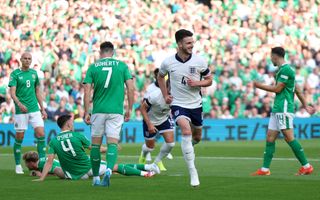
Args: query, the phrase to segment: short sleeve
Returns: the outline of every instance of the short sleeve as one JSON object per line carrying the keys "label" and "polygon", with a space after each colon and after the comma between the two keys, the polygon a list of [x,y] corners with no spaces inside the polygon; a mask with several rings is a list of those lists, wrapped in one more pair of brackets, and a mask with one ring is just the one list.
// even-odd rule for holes
{"label": "short sleeve", "polygon": [[35,76],[36,75],[35,85],[36,87],[40,85],[39,78],[36,72]]}
{"label": "short sleeve", "polygon": [[17,86],[17,82],[16,77],[14,73],[11,73],[9,83],[8,87],[9,86],[10,87]]}
{"label": "short sleeve", "polygon": [[166,62],[166,60],[164,60],[161,64],[160,68],[159,69],[159,73],[163,76],[167,75],[168,73],[168,66]]}
{"label": "short sleeve", "polygon": [[132,76],[129,69],[127,65],[125,65],[124,75],[124,79],[125,81],[133,78],[132,77]]}
{"label": "short sleeve", "polygon": [[86,136],[81,133],[76,133],[80,135],[79,136],[81,140],[82,144],[84,148],[90,148],[88,147],[92,144],[91,143]]}
{"label": "short sleeve", "polygon": [[281,82],[287,84],[290,79],[291,75],[291,74],[290,70],[286,69],[282,69],[284,70],[281,70],[279,75],[278,82]]}
{"label": "short sleeve", "polygon": [[86,74],[85,78],[83,82],[83,84],[91,84],[93,82],[93,78],[92,71],[93,67],[91,66],[90,66],[87,71]]}
{"label": "short sleeve", "polygon": [[202,57],[201,62],[202,63],[200,67],[200,72],[201,76],[206,77],[204,76],[209,76],[211,74],[210,70],[208,66],[208,64],[205,59],[203,59]]}

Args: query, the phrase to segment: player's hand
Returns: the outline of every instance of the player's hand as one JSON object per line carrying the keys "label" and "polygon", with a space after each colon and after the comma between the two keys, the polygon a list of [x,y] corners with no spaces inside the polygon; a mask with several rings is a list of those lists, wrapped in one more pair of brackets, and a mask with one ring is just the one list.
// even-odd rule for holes
{"label": "player's hand", "polygon": [[84,122],[88,125],[92,124],[91,123],[91,119],[90,121],[91,117],[89,113],[86,113],[84,117]]}
{"label": "player's hand", "polygon": [[315,112],[316,111],[314,107],[312,106],[306,106],[305,108],[307,112],[311,115],[313,115]]}
{"label": "player's hand", "polygon": [[130,120],[131,112],[131,111],[127,109],[125,113],[124,120],[126,122],[128,122]]}
{"label": "player's hand", "polygon": [[154,134],[158,131],[153,124],[149,124],[148,127],[148,132],[152,134]]}
{"label": "player's hand", "polygon": [[188,78],[187,81],[187,85],[191,87],[197,87],[198,85],[198,81],[194,81],[194,80]]}
{"label": "player's hand", "polygon": [[171,104],[173,100],[173,99],[172,95],[167,95],[166,97],[165,95],[165,100],[166,104]]}
{"label": "player's hand", "polygon": [[47,118],[47,114],[45,110],[43,110],[45,109],[41,110],[41,112],[43,120],[46,120]]}
{"label": "player's hand", "polygon": [[27,107],[25,106],[24,106],[21,102],[18,106],[20,110],[24,113],[27,113],[28,111]]}

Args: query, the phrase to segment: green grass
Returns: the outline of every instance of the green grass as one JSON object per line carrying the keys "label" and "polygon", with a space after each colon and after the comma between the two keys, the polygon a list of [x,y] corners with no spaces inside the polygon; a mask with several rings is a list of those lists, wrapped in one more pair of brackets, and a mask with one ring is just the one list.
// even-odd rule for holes
{"label": "green grass", "polygon": [[[282,141],[277,142],[275,157],[271,167],[272,175],[268,177],[251,177],[249,174],[261,166],[262,161],[261,157],[264,149],[264,142],[218,142],[202,143],[196,146],[196,164],[200,177],[201,186],[197,188],[190,188],[189,183],[189,178],[179,145],[173,149],[174,160],[163,160],[168,171],[149,179],[138,177],[127,177],[113,174],[110,188],[98,187],[91,187],[91,180],[71,181],[60,180],[55,177],[49,177],[43,182],[31,182],[34,178],[27,175],[14,175],[14,164],[10,148],[0,148],[0,191],[1,199],[52,199],[56,200],[65,199],[119,199],[123,200],[148,199],[184,199],[188,200],[195,199],[221,200],[228,199],[246,200],[251,199],[280,199],[293,200],[320,199],[319,185],[320,179],[319,167],[320,156],[319,140],[305,140],[301,142],[309,159],[315,170],[311,176],[294,176],[300,166],[297,160],[287,158],[293,158],[293,154],[287,145]],[[141,144],[124,144],[119,154],[119,162],[130,163],[137,162]],[[23,152],[36,148],[24,147]]]}

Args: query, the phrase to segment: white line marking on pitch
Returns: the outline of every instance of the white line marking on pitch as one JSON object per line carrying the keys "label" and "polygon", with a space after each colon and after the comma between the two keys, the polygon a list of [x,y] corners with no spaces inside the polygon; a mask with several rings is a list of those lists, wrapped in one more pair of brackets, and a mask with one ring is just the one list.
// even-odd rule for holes
{"label": "white line marking on pitch", "polygon": [[[254,157],[217,157],[211,156],[213,157],[207,156],[196,156],[196,159],[205,159],[222,160],[261,160],[264,158]],[[273,158],[273,160],[280,161],[297,161],[297,159],[295,158]],[[138,158],[139,156],[124,155],[120,155],[117,157],[126,158]],[[13,154],[0,154],[0,157],[6,157],[13,156]],[[310,158],[307,160],[316,162],[320,161],[320,159]],[[173,160],[174,159],[176,158],[180,159],[183,159],[183,156],[174,156]]]}

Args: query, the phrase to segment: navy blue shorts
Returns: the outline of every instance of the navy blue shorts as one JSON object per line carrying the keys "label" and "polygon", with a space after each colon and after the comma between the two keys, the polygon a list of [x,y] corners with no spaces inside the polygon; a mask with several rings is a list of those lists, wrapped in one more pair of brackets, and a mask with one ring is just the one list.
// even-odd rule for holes
{"label": "navy blue shorts", "polygon": [[159,125],[154,127],[158,130],[156,133],[152,134],[148,132],[148,128],[147,125],[144,120],[143,123],[143,130],[144,136],[146,140],[151,140],[155,138],[159,133],[160,135],[164,133],[164,132],[173,131],[174,131],[174,123],[171,117],[169,117],[166,121]]}
{"label": "navy blue shorts", "polygon": [[171,111],[175,122],[177,122],[178,119],[183,117],[190,121],[191,122],[193,126],[198,127],[202,127],[203,118],[202,115],[202,107],[197,108],[193,109],[184,108],[179,106],[171,106]]}

